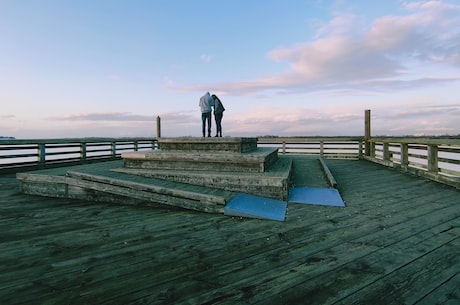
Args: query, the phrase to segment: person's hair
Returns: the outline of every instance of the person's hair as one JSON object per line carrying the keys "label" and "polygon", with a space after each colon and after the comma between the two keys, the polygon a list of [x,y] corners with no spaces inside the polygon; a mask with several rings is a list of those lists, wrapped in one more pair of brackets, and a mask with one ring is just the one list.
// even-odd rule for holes
{"label": "person's hair", "polygon": [[214,94],[212,94],[212,96],[215,100],[216,99],[220,101],[220,99]]}

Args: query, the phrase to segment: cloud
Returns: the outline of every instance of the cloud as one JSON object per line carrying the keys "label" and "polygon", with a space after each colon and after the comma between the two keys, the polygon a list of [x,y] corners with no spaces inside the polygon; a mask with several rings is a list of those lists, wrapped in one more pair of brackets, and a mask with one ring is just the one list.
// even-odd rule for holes
{"label": "cloud", "polygon": [[[211,86],[224,95],[236,95],[259,94],[272,90],[280,94],[317,91],[360,91],[375,92],[432,86],[460,80],[459,72],[460,66],[460,5],[455,5],[440,1],[428,1],[424,2],[410,2],[405,5],[406,15],[396,16],[384,16],[367,23],[363,17],[341,14],[319,28],[313,40],[295,44],[289,47],[275,49],[268,52],[267,56],[272,61],[288,63],[289,69],[279,73],[261,76],[256,79],[245,81],[174,87],[178,91],[202,91]],[[432,71],[440,71],[446,67],[452,69],[453,74],[440,77],[433,75]],[[431,69],[429,73],[427,67]]]}
{"label": "cloud", "polygon": [[106,77],[110,80],[117,81],[123,80],[122,79],[124,78],[120,75],[116,74],[111,74]]}
{"label": "cloud", "polygon": [[17,117],[14,115],[0,115],[0,119],[13,119]]}
{"label": "cloud", "polygon": [[200,57],[200,59],[206,63],[210,63],[212,60],[213,56],[206,54],[202,54]]}
{"label": "cloud", "polygon": [[154,120],[153,116],[133,114],[128,112],[111,112],[109,113],[87,113],[73,114],[61,116],[50,117],[47,119],[58,121],[105,121],[126,122],[130,122],[134,121],[139,122],[150,122]]}

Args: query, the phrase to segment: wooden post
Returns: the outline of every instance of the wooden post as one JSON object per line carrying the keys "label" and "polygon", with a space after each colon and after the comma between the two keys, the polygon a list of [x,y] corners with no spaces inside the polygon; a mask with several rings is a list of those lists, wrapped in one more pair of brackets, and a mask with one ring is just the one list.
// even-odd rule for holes
{"label": "wooden post", "polygon": [[390,152],[389,148],[390,146],[388,142],[383,142],[383,160],[388,161],[390,160]]}
{"label": "wooden post", "polygon": [[40,144],[38,144],[38,160],[39,164],[45,164],[46,158],[46,144],[42,143]]}
{"label": "wooden post", "polygon": [[284,140],[282,143],[282,154],[284,155],[286,152],[286,143]]}
{"label": "wooden post", "polygon": [[86,144],[87,143],[84,142],[80,143],[80,160],[86,160],[87,149],[86,148]]}
{"label": "wooden post", "polygon": [[364,132],[365,148],[365,154],[366,156],[370,156],[371,152],[370,149],[370,145],[369,141],[371,138],[371,110],[365,110],[365,128]]}
{"label": "wooden post", "polygon": [[408,148],[408,144],[406,143],[402,143],[401,146],[401,166],[403,169],[407,169],[409,164],[408,152],[409,152]]}
{"label": "wooden post", "polygon": [[156,137],[157,139],[161,138],[161,121],[160,116],[157,116],[156,121]]}
{"label": "wooden post", "polygon": [[115,142],[111,142],[111,154],[112,158],[116,158],[116,142],[114,141]]}
{"label": "wooden post", "polygon": [[320,141],[320,156],[323,157],[324,153],[324,141]]}
{"label": "wooden post", "polygon": [[376,156],[376,147],[375,149],[376,143],[374,142],[370,142],[372,143],[368,144],[370,148],[369,147],[370,152],[370,156],[371,158],[375,158]]}
{"label": "wooden post", "polygon": [[436,145],[428,145],[427,149],[428,151],[428,157],[427,155],[428,163],[428,171],[433,173],[437,173],[438,171],[438,146]]}

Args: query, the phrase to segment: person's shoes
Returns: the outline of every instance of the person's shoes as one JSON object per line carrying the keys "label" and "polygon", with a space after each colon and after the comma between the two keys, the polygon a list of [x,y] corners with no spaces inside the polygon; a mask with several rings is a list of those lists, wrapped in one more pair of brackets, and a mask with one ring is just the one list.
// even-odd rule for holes
{"label": "person's shoes", "polygon": [[219,137],[220,136],[216,134],[215,137]]}

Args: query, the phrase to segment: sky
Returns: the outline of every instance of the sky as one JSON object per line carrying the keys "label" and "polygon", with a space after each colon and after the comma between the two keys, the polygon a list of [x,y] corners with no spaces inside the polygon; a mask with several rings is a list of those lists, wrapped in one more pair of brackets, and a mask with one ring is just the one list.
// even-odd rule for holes
{"label": "sky", "polygon": [[219,96],[226,109],[222,123],[224,136],[362,136],[364,132],[364,110],[372,110],[372,136],[431,135],[460,135],[460,0],[418,1],[387,0],[383,1],[353,0],[130,0],[0,0],[0,136],[13,136],[19,139],[40,139],[82,137],[154,137],[156,133],[156,117],[161,117],[161,133],[162,137],[201,136],[201,115],[198,105],[200,97],[208,91]]}

